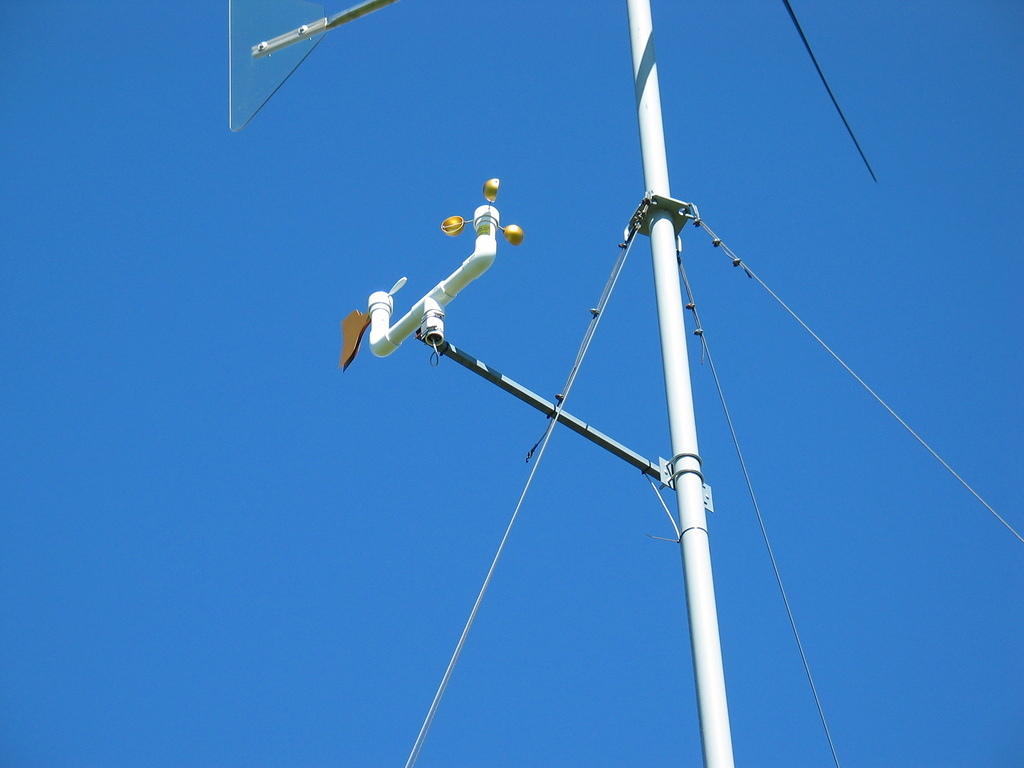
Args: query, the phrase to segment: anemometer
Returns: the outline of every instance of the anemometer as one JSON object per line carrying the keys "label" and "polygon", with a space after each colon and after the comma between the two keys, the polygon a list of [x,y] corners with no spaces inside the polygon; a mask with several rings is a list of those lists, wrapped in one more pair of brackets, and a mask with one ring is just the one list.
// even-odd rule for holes
{"label": "anemometer", "polygon": [[[390,356],[412,332],[437,352],[444,340],[444,308],[470,283],[489,269],[497,255],[497,231],[501,230],[510,245],[519,245],[525,237],[522,228],[517,225],[500,226],[500,211],[492,204],[496,201],[500,180],[492,177],[483,184],[483,195],[487,202],[475,210],[472,220],[472,228],[476,235],[474,250],[456,270],[416,302],[408,312],[391,325],[395,295],[405,284],[407,278],[401,277],[389,291],[376,291],[369,296],[367,314],[356,309],[342,321],[342,349],[339,365],[344,370],[355,360],[365,329],[370,328],[369,344],[373,354],[379,357]],[[465,229],[466,220],[458,215],[446,218],[441,224],[441,230],[448,236],[456,237]]]}

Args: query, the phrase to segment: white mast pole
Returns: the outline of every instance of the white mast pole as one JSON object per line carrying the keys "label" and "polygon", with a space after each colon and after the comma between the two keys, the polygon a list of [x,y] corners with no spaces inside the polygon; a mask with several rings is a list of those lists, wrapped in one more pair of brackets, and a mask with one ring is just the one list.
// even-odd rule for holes
{"label": "white mast pole", "polygon": [[[650,213],[650,236],[668,412],[679,520],[681,549],[704,762],[708,768],[732,768],[734,764],[708,534],[688,363],[682,299],[677,271],[676,235],[671,213],[662,208],[651,208]],[[670,197],[670,192],[650,5],[649,0],[627,0],[640,140],[647,193]]]}

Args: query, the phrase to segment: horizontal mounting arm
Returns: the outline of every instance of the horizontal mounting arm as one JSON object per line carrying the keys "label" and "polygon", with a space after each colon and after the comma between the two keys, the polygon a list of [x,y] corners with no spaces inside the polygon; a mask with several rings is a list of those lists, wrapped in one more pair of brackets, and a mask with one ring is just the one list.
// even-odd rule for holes
{"label": "horizontal mounting arm", "polygon": [[[489,381],[550,418],[556,414],[556,405],[550,402],[469,354],[457,348],[448,341],[436,350],[442,355],[456,362],[468,370]],[[567,412],[563,411],[558,414],[558,421],[573,431],[633,466],[648,476],[660,482],[662,478],[661,470],[658,462],[652,462]]]}

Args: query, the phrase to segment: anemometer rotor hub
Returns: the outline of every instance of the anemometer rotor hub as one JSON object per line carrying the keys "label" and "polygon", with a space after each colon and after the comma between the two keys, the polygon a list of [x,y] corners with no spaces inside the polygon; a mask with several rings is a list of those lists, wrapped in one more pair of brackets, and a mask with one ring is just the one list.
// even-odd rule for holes
{"label": "anemometer rotor hub", "polygon": [[478,236],[495,236],[500,226],[500,215],[498,210],[491,204],[480,206],[474,211],[473,224],[474,230]]}

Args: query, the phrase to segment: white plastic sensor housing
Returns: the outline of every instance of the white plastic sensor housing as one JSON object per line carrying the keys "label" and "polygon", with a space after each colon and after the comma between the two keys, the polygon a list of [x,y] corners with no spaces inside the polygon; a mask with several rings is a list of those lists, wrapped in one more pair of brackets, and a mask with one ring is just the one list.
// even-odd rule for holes
{"label": "white plastic sensor housing", "polygon": [[444,312],[439,303],[428,297],[424,299],[424,313],[422,321],[416,333],[420,339],[435,348],[444,343]]}
{"label": "white plastic sensor housing", "polygon": [[393,297],[382,290],[369,295],[368,310],[370,317],[369,344],[374,356],[383,357],[393,353],[403,341],[419,327],[427,311],[446,306],[471,282],[483,274],[494,262],[497,250],[497,235],[500,219],[498,210],[493,205],[483,205],[474,211],[473,226],[476,236],[475,249],[454,272],[436,285],[412,306],[410,310],[392,325]]}

